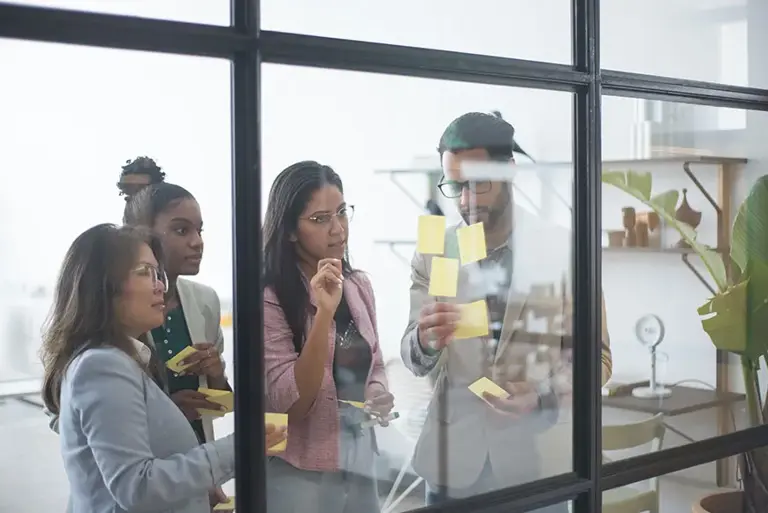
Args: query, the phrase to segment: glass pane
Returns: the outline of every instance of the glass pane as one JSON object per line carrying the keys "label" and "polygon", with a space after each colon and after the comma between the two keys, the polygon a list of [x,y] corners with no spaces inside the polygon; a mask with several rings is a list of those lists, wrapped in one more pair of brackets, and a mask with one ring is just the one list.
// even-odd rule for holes
{"label": "glass pane", "polygon": [[765,29],[768,25],[768,4],[764,2],[740,0],[724,0],[702,1],[678,0],[643,2],[632,0],[601,2],[601,64],[604,68],[743,86],[768,87],[768,66],[760,53],[768,41]]}
{"label": "glass pane", "polygon": [[[3,142],[0,164],[4,186],[0,188],[0,409],[0,475],[3,480],[0,511],[65,511],[69,497],[79,497],[78,511],[134,509],[133,503],[151,497],[156,507],[165,510],[186,502],[208,503],[208,484],[205,479],[179,476],[211,476],[211,470],[192,473],[187,469],[206,467],[190,450],[198,450],[198,432],[211,439],[210,424],[219,440],[233,431],[233,416],[187,421],[198,414],[190,399],[202,382],[194,368],[183,379],[165,368],[164,362],[190,344],[221,344],[218,327],[223,326],[223,357],[232,383],[232,338],[227,321],[231,303],[230,112],[230,65],[228,61],[6,40],[0,40],[0,67],[5,78],[0,87],[0,138]],[[115,345],[126,332],[157,348],[144,371],[124,354],[88,348],[68,369],[58,400],[60,438],[50,428],[40,395],[44,371],[39,358],[43,325],[56,296],[55,288],[65,254],[78,236],[100,223],[121,223],[127,203],[118,187],[134,194],[131,224],[151,225],[164,244],[165,259],[161,259],[124,233],[119,236],[126,250],[116,253],[113,231],[89,232],[91,240],[105,240],[101,251],[83,249],[70,263],[80,293],[89,299],[106,297],[103,281],[122,293],[110,319],[120,319],[118,336],[92,336],[94,344]],[[47,356],[60,354],[62,364],[71,360],[53,341],[81,346],[79,330],[68,328],[45,345]],[[112,501],[107,490],[82,479],[103,472],[98,482],[112,480],[121,491],[120,506],[95,500],[87,490],[100,490],[102,501]],[[72,315],[90,328],[108,314],[86,299]],[[204,371],[209,389],[224,387],[216,350],[211,351]],[[95,467],[95,456],[119,469],[123,461],[136,464],[115,475]],[[124,345],[143,365],[147,346]],[[163,275],[176,282],[176,294],[162,295]],[[139,194],[135,189],[161,178],[165,182]],[[105,278],[104,261],[113,263],[115,277]],[[105,354],[118,364],[93,366]],[[126,78],[135,69],[152,80]],[[198,232],[204,219],[205,252]],[[64,281],[60,295],[73,288],[73,283]],[[220,483],[231,495],[234,483]],[[86,430],[91,442],[80,446]],[[171,486],[162,475],[174,475]],[[54,320],[61,317],[61,308],[54,311]],[[183,486],[176,479],[189,479]]]}
{"label": "glass pane", "polygon": [[[603,136],[604,170],[622,172],[632,169],[640,173],[654,196],[669,190],[670,221],[660,217],[648,205],[610,184],[603,185],[603,282],[606,296],[607,324],[613,352],[613,375],[603,395],[605,425],[635,423],[663,413],[667,430],[663,446],[670,447],[744,428],[749,422],[744,399],[745,388],[740,361],[733,354],[719,366],[713,339],[722,347],[739,348],[747,335],[761,337],[759,329],[749,326],[744,297],[733,296],[732,319],[718,318],[728,326],[725,335],[701,323],[711,315],[696,313],[719,288],[740,282],[733,267],[725,274],[722,256],[740,249],[761,247],[762,234],[753,231],[737,239],[744,218],[736,214],[750,190],[764,182],[762,161],[767,153],[762,139],[768,124],[768,113],[668,102],[609,97],[603,100]],[[673,227],[676,219],[696,228],[697,244],[719,249],[720,254],[709,252],[705,263]],[[733,481],[735,474],[721,461],[718,485]],[[721,306],[715,307],[715,315],[724,314]]]}
{"label": "glass pane", "polygon": [[262,0],[261,5],[262,29],[273,30],[371,42],[375,42],[570,64],[571,60],[571,10],[569,0],[540,0],[536,2],[517,0],[502,2],[491,0],[481,0],[472,4],[456,0],[426,0],[415,2],[404,0],[383,3],[370,0],[357,1],[349,0],[321,3],[310,0]]}
{"label": "glass pane", "polygon": [[9,3],[63,9],[121,15],[195,23],[224,26],[230,25],[230,0],[76,0],[10,0]]}
{"label": "glass pane", "polygon": [[[572,96],[566,93],[275,65],[263,66],[263,179],[265,199],[265,347],[269,409],[288,414],[288,448],[268,461],[269,513],[300,510],[310,512],[375,511],[404,497],[399,507],[411,509],[425,505],[425,479],[431,500],[464,497],[571,471],[570,347],[570,212],[563,200],[572,197]],[[382,420],[390,409],[399,416],[384,427],[365,411],[367,399]],[[485,399],[482,385],[512,399]],[[443,311],[454,322],[436,321],[431,312]],[[315,287],[309,296],[299,268]],[[333,276],[346,275],[340,294]],[[433,245],[416,250],[420,223],[422,244]],[[341,401],[363,402],[363,410]],[[417,336],[419,319],[427,331]],[[311,313],[306,318],[302,300]]]}

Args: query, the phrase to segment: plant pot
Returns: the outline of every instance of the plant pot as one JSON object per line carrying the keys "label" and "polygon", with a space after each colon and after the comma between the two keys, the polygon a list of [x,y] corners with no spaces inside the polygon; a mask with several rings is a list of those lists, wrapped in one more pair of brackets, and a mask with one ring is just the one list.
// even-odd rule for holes
{"label": "plant pot", "polygon": [[743,497],[744,495],[742,491],[733,491],[706,496],[693,505],[692,512],[695,513],[741,513],[743,506]]}

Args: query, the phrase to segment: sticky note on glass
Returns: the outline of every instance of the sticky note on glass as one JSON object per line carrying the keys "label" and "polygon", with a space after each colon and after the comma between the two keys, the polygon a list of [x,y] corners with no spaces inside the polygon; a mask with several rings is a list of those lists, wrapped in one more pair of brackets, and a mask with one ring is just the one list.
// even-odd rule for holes
{"label": "sticky note on glass", "polygon": [[457,293],[457,289],[459,268],[459,262],[457,259],[445,258],[437,256],[432,257],[430,279],[428,294],[432,296],[456,297]]}
{"label": "sticky note on glass", "polygon": [[418,228],[417,251],[422,254],[442,255],[444,253],[445,239],[446,221],[444,216],[423,215],[418,218]]}
{"label": "sticky note on glass", "polygon": [[181,361],[198,351],[193,346],[187,346],[175,356],[166,362],[166,366],[173,372],[178,374],[182,372],[186,369],[192,365],[181,365]]}
{"label": "sticky note on glass", "polygon": [[[265,424],[273,424],[276,428],[287,427],[288,425],[288,414],[270,413],[265,413]],[[286,439],[272,447],[269,447],[270,450],[276,452],[281,452],[285,450],[287,445],[287,435]]]}
{"label": "sticky note on glass", "polygon": [[460,318],[453,338],[460,339],[473,338],[485,336],[489,333],[489,328],[487,304],[485,300],[480,300],[472,303],[459,305],[460,311]]}
{"label": "sticky note on glass", "polygon": [[456,231],[460,257],[462,265],[466,265],[483,259],[487,257],[485,236],[483,222],[460,228]]}
{"label": "sticky note on glass", "polygon": [[221,417],[234,410],[234,395],[232,391],[211,389],[202,387],[197,390],[202,394],[206,395],[208,401],[213,403],[220,404],[226,408],[223,410],[198,409],[197,411],[202,415]]}
{"label": "sticky note on glass", "polygon": [[509,393],[501,387],[486,377],[483,377],[476,381],[468,387],[470,391],[480,398],[485,400],[484,393],[486,392],[498,398],[505,399],[509,397]]}
{"label": "sticky note on glass", "polygon": [[235,511],[235,497],[228,497],[227,501],[218,504],[214,506],[213,511]]}

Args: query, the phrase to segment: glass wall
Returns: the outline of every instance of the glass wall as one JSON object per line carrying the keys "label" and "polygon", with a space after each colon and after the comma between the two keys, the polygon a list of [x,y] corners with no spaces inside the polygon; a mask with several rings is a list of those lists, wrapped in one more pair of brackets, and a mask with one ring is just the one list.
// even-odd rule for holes
{"label": "glass wall", "polygon": [[[0,494],[0,511],[35,511],[108,508],[209,512],[211,508],[259,512],[537,511],[541,513],[691,510],[701,502],[712,513],[737,490],[737,456],[766,443],[756,406],[766,392],[743,378],[763,377],[762,324],[749,312],[768,297],[762,290],[762,168],[768,85],[758,57],[768,12],[758,1],[623,5],[590,0],[404,4],[281,2],[29,2],[0,3],[0,174],[0,336],[0,452],[0,473],[10,494]],[[160,244],[93,258],[77,268],[66,254],[78,235],[100,223],[140,225]],[[45,318],[96,297],[108,298],[87,317],[115,327],[115,337],[52,337]],[[76,387],[80,363],[97,344],[132,356],[133,403],[118,361],[92,369],[98,376]],[[41,396],[45,374],[43,362],[67,376],[61,391]],[[193,355],[186,373],[173,365],[180,352]],[[153,326],[136,323],[141,311],[159,314]],[[38,27],[59,22],[50,35]],[[71,287],[70,300],[54,301]]]}

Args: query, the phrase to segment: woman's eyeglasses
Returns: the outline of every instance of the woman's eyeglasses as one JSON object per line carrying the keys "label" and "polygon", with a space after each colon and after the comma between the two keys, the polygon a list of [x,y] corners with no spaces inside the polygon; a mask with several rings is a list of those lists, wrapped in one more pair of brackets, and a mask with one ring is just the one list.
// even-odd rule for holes
{"label": "woman's eyeglasses", "polygon": [[308,220],[313,223],[319,225],[327,225],[336,217],[343,222],[350,222],[354,216],[354,205],[348,205],[341,208],[335,213],[328,213],[314,214],[310,216],[299,218]]}
{"label": "woman's eyeglasses", "polygon": [[460,197],[465,188],[474,194],[484,194],[490,192],[492,185],[491,181],[465,181],[445,180],[438,184],[438,188],[444,197],[454,199]]}
{"label": "woman's eyeglasses", "polygon": [[150,264],[141,264],[134,269],[133,271],[136,275],[151,278],[153,286],[155,287],[159,284],[162,284],[164,290],[167,290],[167,277],[164,271]]}

